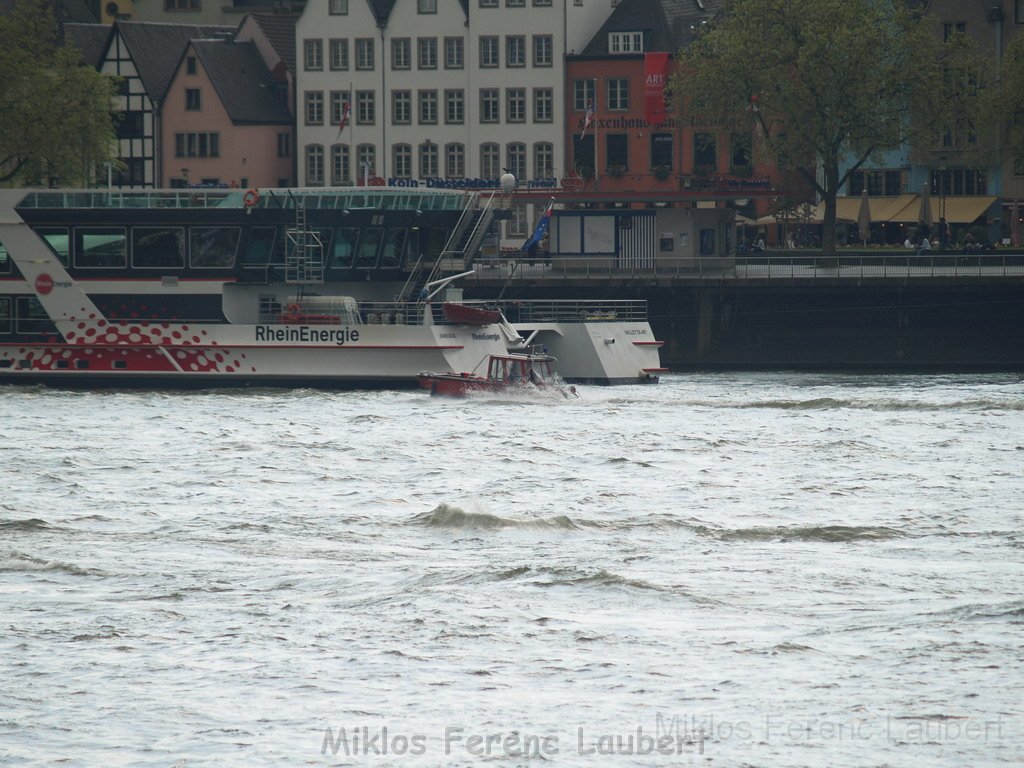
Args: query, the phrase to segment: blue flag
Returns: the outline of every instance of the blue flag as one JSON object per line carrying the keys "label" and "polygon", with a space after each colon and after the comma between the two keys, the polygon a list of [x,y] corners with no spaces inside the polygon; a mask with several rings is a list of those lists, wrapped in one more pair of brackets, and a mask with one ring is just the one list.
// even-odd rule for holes
{"label": "blue flag", "polygon": [[539,221],[533,234],[526,240],[521,248],[522,253],[527,253],[532,249],[538,246],[547,232],[549,225],[553,209],[553,201],[552,199]]}

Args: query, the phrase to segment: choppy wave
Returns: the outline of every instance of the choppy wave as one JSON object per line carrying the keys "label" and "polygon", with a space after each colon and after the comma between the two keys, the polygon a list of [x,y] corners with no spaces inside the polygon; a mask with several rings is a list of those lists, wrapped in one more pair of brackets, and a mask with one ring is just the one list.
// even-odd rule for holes
{"label": "choppy wave", "polygon": [[56,572],[79,576],[97,576],[106,575],[103,571],[93,568],[83,567],[76,564],[59,560],[48,560],[17,552],[0,553],[0,572]]}
{"label": "choppy wave", "polygon": [[28,518],[19,520],[0,520],[0,532],[25,532],[48,531],[54,530],[56,528],[46,521],[39,518]]}
{"label": "choppy wave", "polygon": [[456,506],[443,503],[432,510],[418,515],[409,520],[410,524],[436,528],[493,530],[508,529],[549,530],[577,530],[589,527],[594,527],[594,523],[581,523],[565,515],[531,519],[519,519],[507,518],[485,512],[467,512]]}
{"label": "choppy wave", "polygon": [[810,525],[812,526],[769,526],[734,529],[714,528],[703,526],[692,526],[696,532],[724,541],[796,541],[833,543],[888,540],[902,537],[906,534],[895,528],[883,526]]}

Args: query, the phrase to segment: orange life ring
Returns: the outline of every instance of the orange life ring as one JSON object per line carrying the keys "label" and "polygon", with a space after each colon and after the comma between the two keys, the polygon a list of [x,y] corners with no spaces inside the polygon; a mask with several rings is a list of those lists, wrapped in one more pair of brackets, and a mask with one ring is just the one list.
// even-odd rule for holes
{"label": "orange life ring", "polygon": [[250,208],[256,205],[260,198],[258,190],[254,189],[249,189],[245,194],[243,200],[245,207]]}

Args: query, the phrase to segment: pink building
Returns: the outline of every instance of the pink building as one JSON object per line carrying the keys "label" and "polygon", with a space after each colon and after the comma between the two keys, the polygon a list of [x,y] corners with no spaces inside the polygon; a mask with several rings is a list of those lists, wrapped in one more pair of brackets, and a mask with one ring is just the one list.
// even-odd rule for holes
{"label": "pink building", "polygon": [[275,82],[254,43],[216,39],[212,40],[191,40],[178,63],[164,101],[161,130],[161,162],[163,186],[178,187],[191,186],[284,187],[293,185],[293,120],[287,105],[287,89]]}

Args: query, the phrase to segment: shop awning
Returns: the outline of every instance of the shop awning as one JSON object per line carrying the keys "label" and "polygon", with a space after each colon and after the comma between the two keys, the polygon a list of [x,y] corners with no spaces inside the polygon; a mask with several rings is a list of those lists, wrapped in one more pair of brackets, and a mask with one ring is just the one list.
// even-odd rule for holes
{"label": "shop awning", "polygon": [[[931,196],[930,203],[934,222],[938,222],[944,211],[945,219],[952,224],[969,224],[974,222],[994,204],[997,198],[993,196],[949,196],[943,197]],[[906,193],[896,196],[884,196],[868,197],[872,223],[918,223],[921,211],[920,195],[916,193]],[[756,219],[757,225],[767,225],[785,222],[796,224],[821,224],[824,217],[824,203],[819,203],[804,211],[791,213],[783,216],[767,215]],[[837,202],[837,222],[856,223],[858,215],[861,197],[838,197]]]}
{"label": "shop awning", "polygon": [[[932,214],[932,219],[936,224],[943,215],[947,222],[953,224],[971,224],[984,214],[998,199],[994,196],[931,196],[929,201]],[[921,213],[919,200],[897,213],[890,221],[902,223],[918,223]]]}

